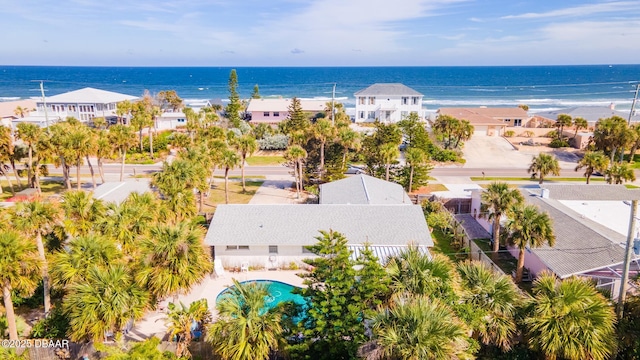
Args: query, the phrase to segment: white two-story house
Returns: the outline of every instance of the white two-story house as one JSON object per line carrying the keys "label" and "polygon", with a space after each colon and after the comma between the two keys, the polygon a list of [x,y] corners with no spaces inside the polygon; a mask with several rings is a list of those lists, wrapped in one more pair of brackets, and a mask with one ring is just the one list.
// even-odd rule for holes
{"label": "white two-story house", "polygon": [[415,90],[399,83],[377,83],[355,93],[356,105],[356,122],[373,122],[376,120],[387,123],[394,123],[399,121],[408,116],[412,112],[416,112],[422,119],[424,116],[424,111],[422,107],[423,95]]}
{"label": "white two-story house", "polygon": [[41,100],[37,101],[36,113],[31,113],[29,118],[25,117],[23,121],[34,121],[45,127],[44,121],[45,115],[49,124],[66,119],[68,117],[73,117],[84,123],[90,123],[94,117],[103,117],[108,121],[115,122],[117,117],[116,112],[116,107],[118,103],[125,101],[135,101],[138,97],[89,87],[85,88],[45,98],[46,102],[46,115],[45,112],[45,103]]}

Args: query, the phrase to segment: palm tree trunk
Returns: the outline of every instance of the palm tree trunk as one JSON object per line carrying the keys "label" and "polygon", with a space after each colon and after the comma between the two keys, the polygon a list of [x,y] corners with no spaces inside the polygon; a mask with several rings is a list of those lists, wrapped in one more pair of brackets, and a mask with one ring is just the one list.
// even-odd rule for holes
{"label": "palm tree trunk", "polygon": [[102,158],[98,157],[97,161],[98,163],[98,168],[102,183],[105,183],[104,171],[103,167]]}
{"label": "palm tree trunk", "polygon": [[295,198],[300,199],[300,192],[299,179],[297,162],[294,162],[294,176],[296,188],[297,197]]}
{"label": "palm tree trunk", "polygon": [[386,181],[389,181],[390,163],[389,163],[385,165],[386,169],[386,178],[385,176]]}
{"label": "palm tree trunk", "polygon": [[298,163],[299,171],[300,190],[301,191],[305,190],[304,189],[304,181],[303,168],[303,164],[301,159]]}
{"label": "palm tree trunk", "polygon": [[498,259],[499,255],[500,240],[499,236],[500,230],[500,217],[496,216],[494,220],[492,232],[493,232],[493,241],[492,254],[492,258],[494,261]]}
{"label": "palm tree trunk", "polygon": [[44,244],[41,235],[38,230],[36,237],[36,241],[40,259],[41,259],[42,263],[42,271],[44,299],[44,305],[45,317],[49,316],[51,306],[50,293],[50,287],[49,280],[48,265],[45,254]]}
{"label": "palm tree trunk", "polygon": [[14,309],[11,294],[11,289],[10,284],[7,280],[3,285],[3,296],[8,328],[9,332],[9,340],[18,340],[18,336]]}
{"label": "palm tree trunk", "polygon": [[141,155],[143,152],[143,146],[142,131],[143,129],[144,128],[140,127],[139,132],[139,136],[140,150]]}
{"label": "palm tree trunk", "polygon": [[[14,196],[15,194],[15,190],[13,185],[7,173],[3,171],[4,176],[7,181],[11,191]],[[1,185],[0,187],[0,193],[2,192]]]}
{"label": "palm tree trunk", "polygon": [[216,167],[215,164],[212,168],[211,175],[209,183],[209,188],[210,190],[213,186],[214,180],[214,175]]}
{"label": "palm tree trunk", "polygon": [[229,167],[226,167],[225,170],[225,203],[227,204],[229,203],[228,188],[228,179]]}
{"label": "palm tree trunk", "polygon": [[348,150],[348,148],[345,148],[343,153],[342,166],[342,170],[345,171],[346,171],[346,161]]}
{"label": "palm tree trunk", "polygon": [[32,145],[30,144],[28,148],[28,155],[29,165],[27,171],[28,169],[28,186],[30,187],[34,187],[33,178],[32,179],[33,169],[33,162],[32,149]]}
{"label": "palm tree trunk", "polygon": [[88,155],[86,155],[86,160],[89,167],[92,179],[92,181],[93,189],[95,190],[97,186],[95,178],[95,174],[94,169],[91,163]]}
{"label": "palm tree trunk", "polygon": [[39,167],[39,159],[38,159],[35,164],[33,175],[34,182],[34,186],[38,193],[39,194],[41,194],[41,188],[40,183],[38,165]]}
{"label": "palm tree trunk", "polygon": [[64,156],[60,155],[60,158],[61,166],[63,170],[63,176],[64,180],[67,190],[71,190],[70,172],[70,168],[68,167],[67,166]]}
{"label": "palm tree trunk", "polygon": [[408,190],[406,190],[410,193],[412,189],[412,184],[414,171],[414,167],[413,164],[410,168],[410,175],[409,179]]}
{"label": "palm tree trunk", "polygon": [[586,177],[586,184],[589,184],[590,182],[590,180],[591,174],[588,173]]}
{"label": "palm tree trunk", "polygon": [[[153,140],[153,133],[151,128],[150,126],[149,131],[150,155],[153,160],[154,157]],[[155,128],[155,123],[154,126]]]}
{"label": "palm tree trunk", "polygon": [[14,174],[16,180],[19,187],[20,189],[22,186],[21,181],[17,170],[15,165],[15,161],[14,159],[10,159],[10,163],[12,167]]}
{"label": "palm tree trunk", "polygon": [[519,251],[518,261],[517,266],[515,282],[519,283],[522,281],[524,265],[525,257],[525,252],[524,248],[520,248]]}
{"label": "palm tree trunk", "polygon": [[544,178],[543,174],[541,173],[540,172],[539,183],[539,184],[543,184]]}
{"label": "palm tree trunk", "polygon": [[246,154],[242,154],[241,171],[242,188],[242,192],[245,193],[246,193],[245,180],[245,174],[244,170],[245,166]]}
{"label": "palm tree trunk", "polygon": [[638,148],[638,143],[634,143],[634,144],[630,150],[629,159],[628,163],[629,162],[630,163],[634,162],[634,157],[636,152]]}
{"label": "palm tree trunk", "polygon": [[324,171],[325,155],[325,141],[323,141],[321,142],[320,155],[320,177],[322,180]]}
{"label": "palm tree trunk", "polygon": [[77,190],[81,190],[81,158],[79,157],[76,164],[77,170],[76,174],[77,178],[76,183],[76,188]]}
{"label": "palm tree trunk", "polygon": [[120,178],[120,182],[124,181],[123,180],[124,175],[124,171],[126,155],[126,151],[120,150],[121,152],[122,161],[121,165]]}

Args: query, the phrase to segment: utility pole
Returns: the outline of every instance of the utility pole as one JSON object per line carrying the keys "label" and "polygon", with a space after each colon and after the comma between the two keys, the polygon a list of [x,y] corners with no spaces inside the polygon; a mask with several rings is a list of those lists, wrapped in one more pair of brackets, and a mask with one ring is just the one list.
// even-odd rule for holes
{"label": "utility pole", "polygon": [[638,200],[632,200],[631,205],[629,230],[627,236],[627,240],[625,252],[625,257],[618,301],[618,306],[617,310],[618,314],[618,319],[622,319],[624,310],[624,304],[626,299],[627,285],[631,260],[634,236],[636,232],[636,228],[635,224],[638,204]]}
{"label": "utility pole", "polygon": [[35,82],[39,82],[40,84],[40,89],[43,103],[43,107],[44,111],[46,126],[48,132],[49,130],[49,123],[47,109],[46,100],[45,96],[44,85],[43,86],[44,81],[42,80],[32,80]]}
{"label": "utility pole", "polygon": [[[332,93],[332,107],[331,111],[332,111],[331,117],[332,125],[335,126],[335,95],[336,83],[333,84]],[[636,94],[637,96],[637,91]]]}
{"label": "utility pole", "polygon": [[635,106],[637,101],[638,95],[640,88],[640,83],[638,83],[634,86],[636,87],[635,92],[634,98],[632,103],[629,115],[628,122],[629,127],[631,124],[631,119],[635,111]]}

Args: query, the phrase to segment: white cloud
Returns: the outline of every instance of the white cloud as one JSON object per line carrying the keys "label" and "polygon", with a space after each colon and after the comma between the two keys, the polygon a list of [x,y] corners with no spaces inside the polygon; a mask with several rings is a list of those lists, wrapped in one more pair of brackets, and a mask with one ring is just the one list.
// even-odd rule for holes
{"label": "white cloud", "polygon": [[636,1],[615,1],[596,4],[591,4],[578,6],[538,13],[533,13],[533,12],[516,15],[503,16],[502,19],[533,19],[559,17],[582,17],[595,14],[617,12],[640,9],[639,3]]}

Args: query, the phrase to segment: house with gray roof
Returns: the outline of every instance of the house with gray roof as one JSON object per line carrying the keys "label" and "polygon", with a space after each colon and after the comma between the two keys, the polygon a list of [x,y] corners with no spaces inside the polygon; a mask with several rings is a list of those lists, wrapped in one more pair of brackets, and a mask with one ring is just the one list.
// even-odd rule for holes
{"label": "house with gray roof", "polygon": [[[522,189],[523,196],[528,204],[532,204],[548,214],[552,221],[556,238],[554,247],[546,245],[536,248],[527,248],[525,254],[525,266],[533,274],[537,274],[544,270],[549,270],[561,278],[576,276],[590,277],[595,280],[600,288],[608,290],[614,295],[618,295],[625,252],[626,236],[629,220],[629,208],[624,201],[640,198],[640,191],[627,189],[622,185],[554,185],[544,184],[542,188]],[[636,253],[631,268],[631,276],[638,274],[640,259]],[[619,212],[613,215],[625,223],[620,226],[613,226],[611,219],[605,214]],[[479,214],[479,191],[474,193],[472,205]],[[478,218],[478,222],[490,232],[492,225],[484,219]],[[514,257],[518,257],[518,249],[510,246],[509,250]]]}
{"label": "house with gray roof", "polygon": [[106,182],[96,188],[93,193],[93,198],[102,200],[105,202],[110,202],[120,205],[130,195],[135,192],[136,193],[142,194],[148,191],[151,191],[150,182],[148,179],[137,179],[136,181]]}
{"label": "house with gray roof", "polygon": [[319,200],[320,204],[374,204],[378,205],[389,204],[401,204],[410,205],[413,203],[402,186],[396,183],[386,181],[371,176],[360,174],[343,179],[320,185],[319,190]]}
{"label": "house with gray roof", "polygon": [[237,204],[235,205],[219,205],[211,222],[204,242],[213,248],[212,254],[223,263],[224,267],[239,267],[244,263],[254,267],[279,268],[294,262],[301,263],[302,259],[314,256],[305,247],[317,243],[316,237],[321,236],[320,230],[341,232],[348,240],[348,244],[355,257],[367,242],[383,262],[390,256],[397,254],[412,243],[428,254],[428,248],[434,245],[421,207],[416,205],[393,204],[379,205],[359,204],[253,205]]}
{"label": "house with gray roof", "polygon": [[406,117],[413,112],[417,113],[421,118],[424,118],[423,99],[424,95],[405,85],[398,83],[378,83],[370,86],[355,93],[356,105],[356,122],[373,122],[377,120],[386,123],[394,123],[399,121]]}

